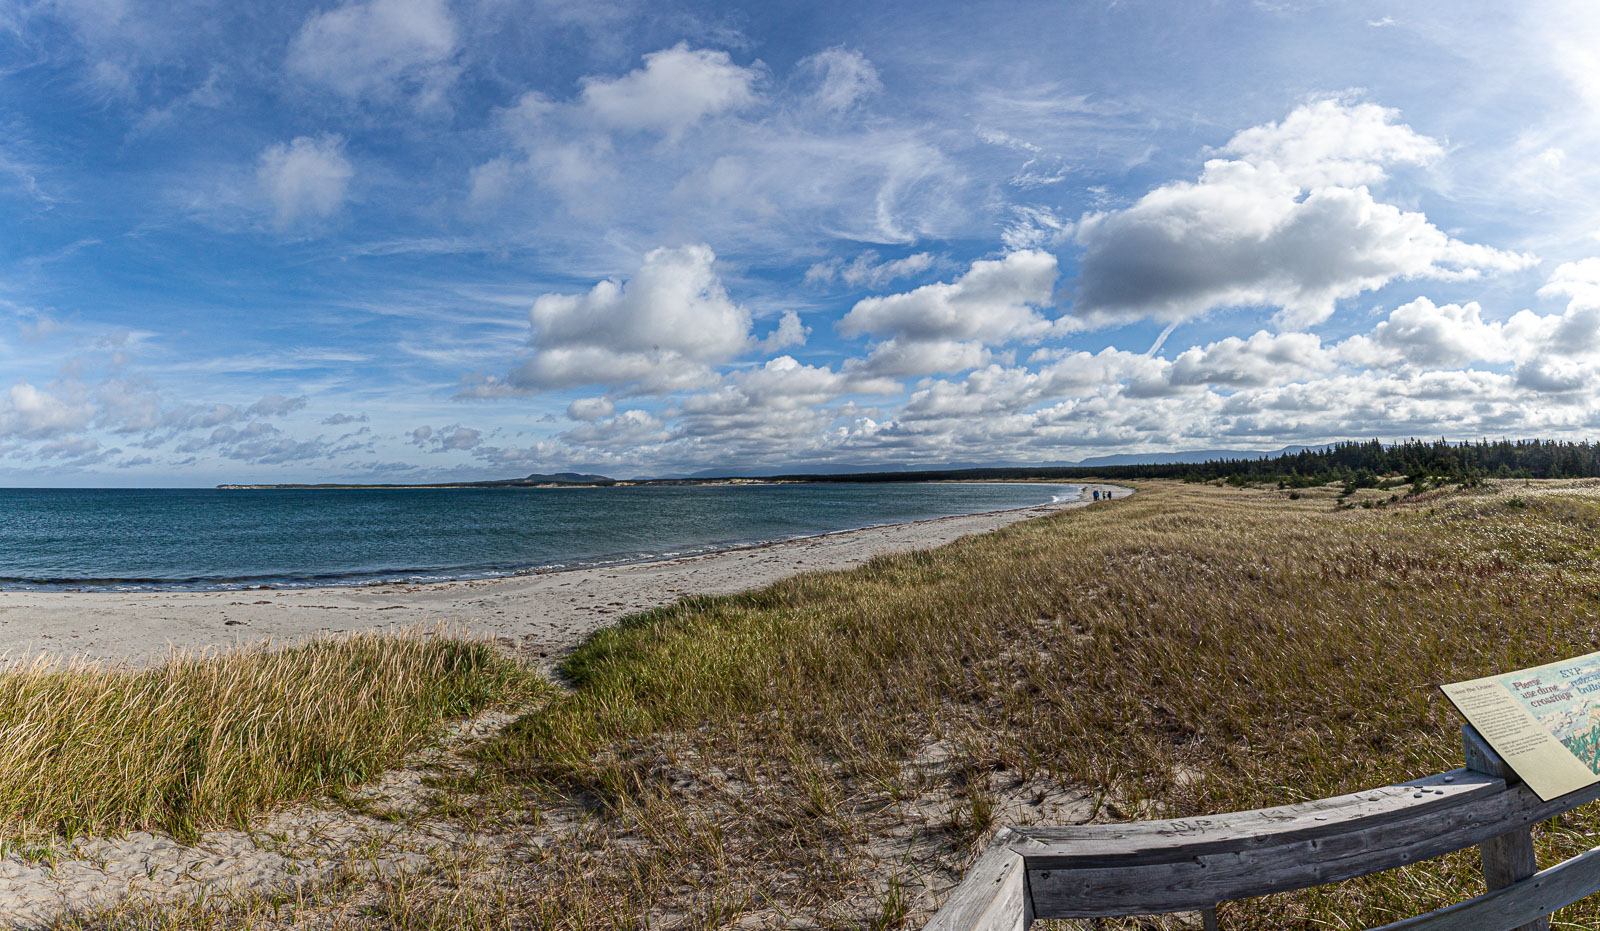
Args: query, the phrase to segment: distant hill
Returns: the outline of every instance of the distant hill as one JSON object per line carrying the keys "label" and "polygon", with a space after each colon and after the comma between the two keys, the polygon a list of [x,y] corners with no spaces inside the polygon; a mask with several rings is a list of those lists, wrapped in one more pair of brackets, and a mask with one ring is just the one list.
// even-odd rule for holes
{"label": "distant hill", "polygon": [[520,480],[513,479],[506,481],[536,484],[612,484],[614,480],[606,476],[595,474],[568,472],[558,473],[533,473]]}

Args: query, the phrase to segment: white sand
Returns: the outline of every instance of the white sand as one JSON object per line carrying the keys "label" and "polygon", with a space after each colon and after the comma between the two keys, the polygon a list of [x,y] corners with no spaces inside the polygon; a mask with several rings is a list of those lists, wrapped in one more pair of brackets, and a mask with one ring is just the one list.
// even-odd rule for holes
{"label": "white sand", "polygon": [[965,535],[993,530],[1017,521],[1087,504],[1093,490],[1114,490],[1118,498],[1133,492],[1116,486],[1086,485],[1079,501],[890,525],[670,560],[487,580],[312,589],[181,592],[0,592],[0,652],[14,658],[30,654],[136,661],[166,654],[168,645],[184,648],[226,646],[263,640],[292,641],[322,633],[378,629],[393,625],[448,622],[500,638],[505,645],[550,664],[592,632],[629,613],[674,602],[685,595],[727,593],[759,587],[804,571],[848,568],[879,554],[939,546]]}

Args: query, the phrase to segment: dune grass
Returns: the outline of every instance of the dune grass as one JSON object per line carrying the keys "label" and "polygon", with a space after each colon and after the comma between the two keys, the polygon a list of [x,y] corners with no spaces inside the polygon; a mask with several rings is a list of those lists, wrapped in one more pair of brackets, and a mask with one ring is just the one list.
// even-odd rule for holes
{"label": "dune grass", "polygon": [[[905,824],[944,844],[940,864],[957,867],[1015,796],[1046,785],[1087,787],[1106,801],[1101,818],[1181,816],[1290,803],[1402,780],[1459,766],[1459,722],[1437,685],[1600,649],[1600,482],[1530,485],[1521,482],[1337,509],[1334,490],[1238,490],[1150,482],[1138,496],[960,541],[937,551],[879,558],[855,571],[805,575],[749,595],[694,600],[639,616],[592,638],[564,666],[575,688],[524,719],[487,756],[510,779],[588,797],[621,835],[649,841],[585,867],[582,883],[548,882],[544,891],[580,911],[601,889],[614,910],[695,928],[777,908],[839,928],[921,922],[932,897],[908,894],[928,877],[928,860],[885,864],[879,836]],[[1223,907],[1231,928],[1365,927],[1481,892],[1475,854],[1470,851],[1375,878]],[[1543,863],[1574,854],[1600,837],[1600,819],[1580,811],[1539,831]],[[935,771],[905,765],[932,744],[950,748],[949,765]],[[953,799],[933,821],[916,802],[943,794]],[[1600,910],[1583,903],[1567,919],[1593,925]],[[596,916],[591,926],[628,926]]]}
{"label": "dune grass", "polygon": [[35,660],[0,673],[0,830],[14,840],[156,828],[187,840],[208,826],[239,825],[272,806],[350,787],[374,777],[429,739],[444,721],[527,693],[531,677],[488,643],[413,631],[321,639],[279,650],[264,646],[211,653],[177,653],[152,668],[137,670]]}
{"label": "dune grass", "polygon": [[[1140,494],[919,553],[880,557],[853,571],[806,574],[750,594],[686,600],[598,633],[563,665],[570,688],[552,692],[482,753],[475,824],[507,839],[490,867],[363,884],[290,909],[126,911],[92,927],[674,928],[896,928],[920,926],[995,826],[1029,816],[1039,799],[1085,793],[1097,820],[1190,815],[1284,804],[1408,779],[1459,765],[1459,720],[1437,685],[1600,649],[1600,482],[1515,483],[1464,489],[1358,491],[1345,507],[1336,488],[1280,490],[1142,483]],[[1476,853],[1468,851],[1358,881],[1222,906],[1223,925],[1237,929],[1362,929],[1481,892]],[[1600,834],[1600,817],[1581,810],[1539,827],[1536,844],[1545,865],[1589,847]],[[1558,913],[1557,927],[1600,926],[1600,908],[1590,901]],[[1094,922],[1094,928],[1173,926],[1169,919]]]}

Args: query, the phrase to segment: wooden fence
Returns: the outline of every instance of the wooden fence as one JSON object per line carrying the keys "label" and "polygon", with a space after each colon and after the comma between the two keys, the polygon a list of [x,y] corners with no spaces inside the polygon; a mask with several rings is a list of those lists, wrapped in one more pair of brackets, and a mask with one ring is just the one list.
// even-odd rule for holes
{"label": "wooden fence", "polygon": [[1600,798],[1598,785],[1543,803],[1469,726],[1463,728],[1466,768],[1401,784],[1294,805],[1189,819],[1060,827],[1004,827],[927,927],[928,931],[1025,931],[1035,919],[1104,917],[1199,911],[1208,931],[1217,929],[1216,903],[1327,884],[1409,864],[1475,845],[1480,847],[1488,893],[1449,907],[1381,926],[1386,931],[1548,931],[1548,914],[1600,890],[1600,847],[1538,872],[1531,837],[1532,825]]}

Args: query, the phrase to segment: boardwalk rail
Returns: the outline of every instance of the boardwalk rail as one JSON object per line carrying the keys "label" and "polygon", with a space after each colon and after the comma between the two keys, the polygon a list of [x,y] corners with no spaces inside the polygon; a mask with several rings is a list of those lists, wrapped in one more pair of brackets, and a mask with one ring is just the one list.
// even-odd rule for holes
{"label": "boardwalk rail", "polygon": [[1445,908],[1387,925],[1377,931],[1548,931],[1548,914],[1600,890],[1600,847],[1538,872],[1531,837],[1532,825],[1600,798],[1600,785],[1543,803],[1469,726],[1462,729],[1467,767],[1405,783],[1301,804],[1197,818],[1115,824],[1003,828],[931,922],[926,931],[1025,931],[1035,919],[1101,917],[1201,911],[1208,931],[1216,928],[1216,903],[1332,883],[1479,846],[1489,893]]}

